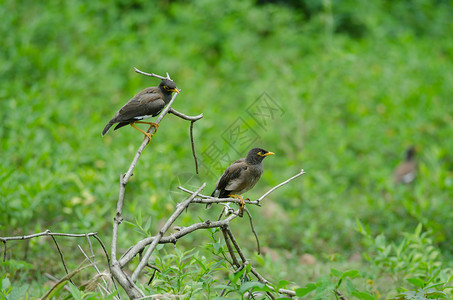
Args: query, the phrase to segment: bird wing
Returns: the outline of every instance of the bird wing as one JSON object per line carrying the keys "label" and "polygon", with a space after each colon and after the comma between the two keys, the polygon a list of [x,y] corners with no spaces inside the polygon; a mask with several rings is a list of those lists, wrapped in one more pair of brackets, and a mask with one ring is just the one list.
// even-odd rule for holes
{"label": "bird wing", "polygon": [[148,91],[139,93],[126,103],[117,113],[114,118],[114,122],[120,122],[131,121],[138,117],[145,116],[155,116],[165,107],[165,103],[163,99],[163,96],[154,89]]}
{"label": "bird wing", "polygon": [[245,158],[241,158],[230,165],[225,171],[223,175],[222,175],[217,183],[215,191],[214,190],[213,195],[222,198],[226,197],[232,192],[236,192],[240,191],[244,189],[247,183],[245,176],[249,167],[247,163],[245,162]]}
{"label": "bird wing", "polygon": [[395,169],[394,176],[394,182],[397,183],[405,183],[405,184],[409,183],[415,179],[416,167],[415,163],[411,161],[407,161],[402,163]]}

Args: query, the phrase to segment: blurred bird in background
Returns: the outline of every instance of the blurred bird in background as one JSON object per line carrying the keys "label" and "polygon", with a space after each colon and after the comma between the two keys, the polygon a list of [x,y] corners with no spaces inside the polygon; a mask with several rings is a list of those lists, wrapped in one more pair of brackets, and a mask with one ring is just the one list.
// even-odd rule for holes
{"label": "blurred bird in background", "polygon": [[396,168],[394,172],[394,184],[408,184],[414,181],[417,171],[417,166],[415,158],[416,150],[414,146],[412,146],[406,150],[405,156],[405,160],[399,164]]}

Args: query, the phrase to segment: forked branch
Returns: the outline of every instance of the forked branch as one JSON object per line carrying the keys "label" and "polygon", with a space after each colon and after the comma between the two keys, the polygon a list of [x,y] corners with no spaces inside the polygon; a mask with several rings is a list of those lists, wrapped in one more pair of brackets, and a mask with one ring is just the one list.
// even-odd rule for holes
{"label": "forked branch", "polygon": [[154,77],[158,78],[162,80],[166,79],[171,80],[171,79],[168,72],[165,74],[168,76],[164,77],[153,73],[147,73],[140,70],[134,67],[135,72],[136,72],[143,75],[147,76]]}

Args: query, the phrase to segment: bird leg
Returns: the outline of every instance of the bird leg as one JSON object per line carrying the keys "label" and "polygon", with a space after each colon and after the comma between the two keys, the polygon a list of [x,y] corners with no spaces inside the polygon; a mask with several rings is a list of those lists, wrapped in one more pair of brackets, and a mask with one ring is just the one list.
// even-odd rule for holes
{"label": "bird leg", "polygon": [[239,217],[243,217],[245,203],[243,197],[239,195],[234,194],[230,194],[230,195],[227,196],[229,197],[236,198],[240,200],[240,204],[238,214]]}
{"label": "bird leg", "polygon": [[148,144],[150,142],[153,135],[150,133],[144,131],[138,127],[133,124],[135,123],[130,123],[131,126],[136,129],[143,133],[145,136],[149,138]]}
{"label": "bird leg", "polygon": [[154,133],[158,131],[157,130],[159,126],[159,124],[157,123],[151,122],[141,121],[137,121],[134,123],[147,124],[151,126],[149,127],[148,131],[153,127],[155,128]]}

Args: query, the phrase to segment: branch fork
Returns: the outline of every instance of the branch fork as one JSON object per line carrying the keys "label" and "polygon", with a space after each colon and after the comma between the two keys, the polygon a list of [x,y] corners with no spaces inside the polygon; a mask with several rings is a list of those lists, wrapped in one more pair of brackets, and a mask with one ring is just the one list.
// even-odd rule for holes
{"label": "branch fork", "polygon": [[[85,257],[95,268],[99,276],[101,273],[95,264],[93,249],[89,237],[96,238],[104,251],[110,269],[110,273],[131,299],[138,299],[146,297],[144,293],[136,284],[140,274],[146,267],[150,267],[149,260],[157,245],[169,243],[176,244],[179,239],[197,230],[212,228],[220,228],[224,237],[226,245],[231,257],[231,263],[236,273],[246,268],[261,282],[269,287],[272,291],[291,296],[296,296],[295,292],[282,289],[276,291],[262,275],[260,275],[243,253],[230,228],[230,224],[238,215],[238,211],[233,210],[232,214],[222,213],[217,221],[208,220],[185,227],[174,227],[176,231],[166,236],[165,235],[169,229],[181,214],[192,203],[204,204],[211,203],[227,204],[234,203],[240,203],[240,199],[230,198],[216,198],[201,194],[206,185],[204,182],[195,192],[182,187],[177,187],[186,193],[190,194],[187,199],[177,205],[173,213],[155,236],[148,237],[131,246],[118,260],[117,255],[119,225],[123,222],[122,214],[125,197],[125,190],[141,155],[150,138],[146,137],[139,147],[126,173],[120,175],[120,186],[116,212],[113,221],[111,252],[109,257],[104,245],[96,233],[73,234],[53,233],[49,230],[39,233],[26,236],[6,237],[0,237],[0,241],[4,243],[4,261],[6,257],[6,247],[7,241],[29,239],[41,236],[50,236],[53,240],[60,255],[69,281],[72,273],[68,271],[64,258],[55,236],[76,237],[83,237],[88,239],[91,256],[87,255],[79,245],[79,248]],[[171,107],[178,93],[175,93],[170,101],[160,114],[156,121],[158,125],[169,112],[180,118],[191,122],[190,133],[193,154],[198,174],[198,167],[193,140],[192,124],[202,118],[203,114],[195,116],[188,116],[176,110]],[[271,193],[277,189],[305,173],[303,168],[299,173],[272,188],[256,200],[245,200],[246,204],[261,206],[261,201]],[[139,258],[139,262],[130,276],[124,269],[137,254]],[[137,73],[148,76],[172,80],[167,72],[166,77],[151,73],[147,73],[134,68]],[[258,253],[260,252],[259,240],[253,226],[252,217],[249,211],[245,208],[250,220],[251,227],[257,241]],[[150,127],[146,133],[154,133],[156,127]],[[105,289],[110,293],[109,287],[104,279]],[[269,298],[276,299],[272,293],[267,292]],[[244,273],[243,281],[251,275]],[[220,296],[224,294],[224,290]]]}

